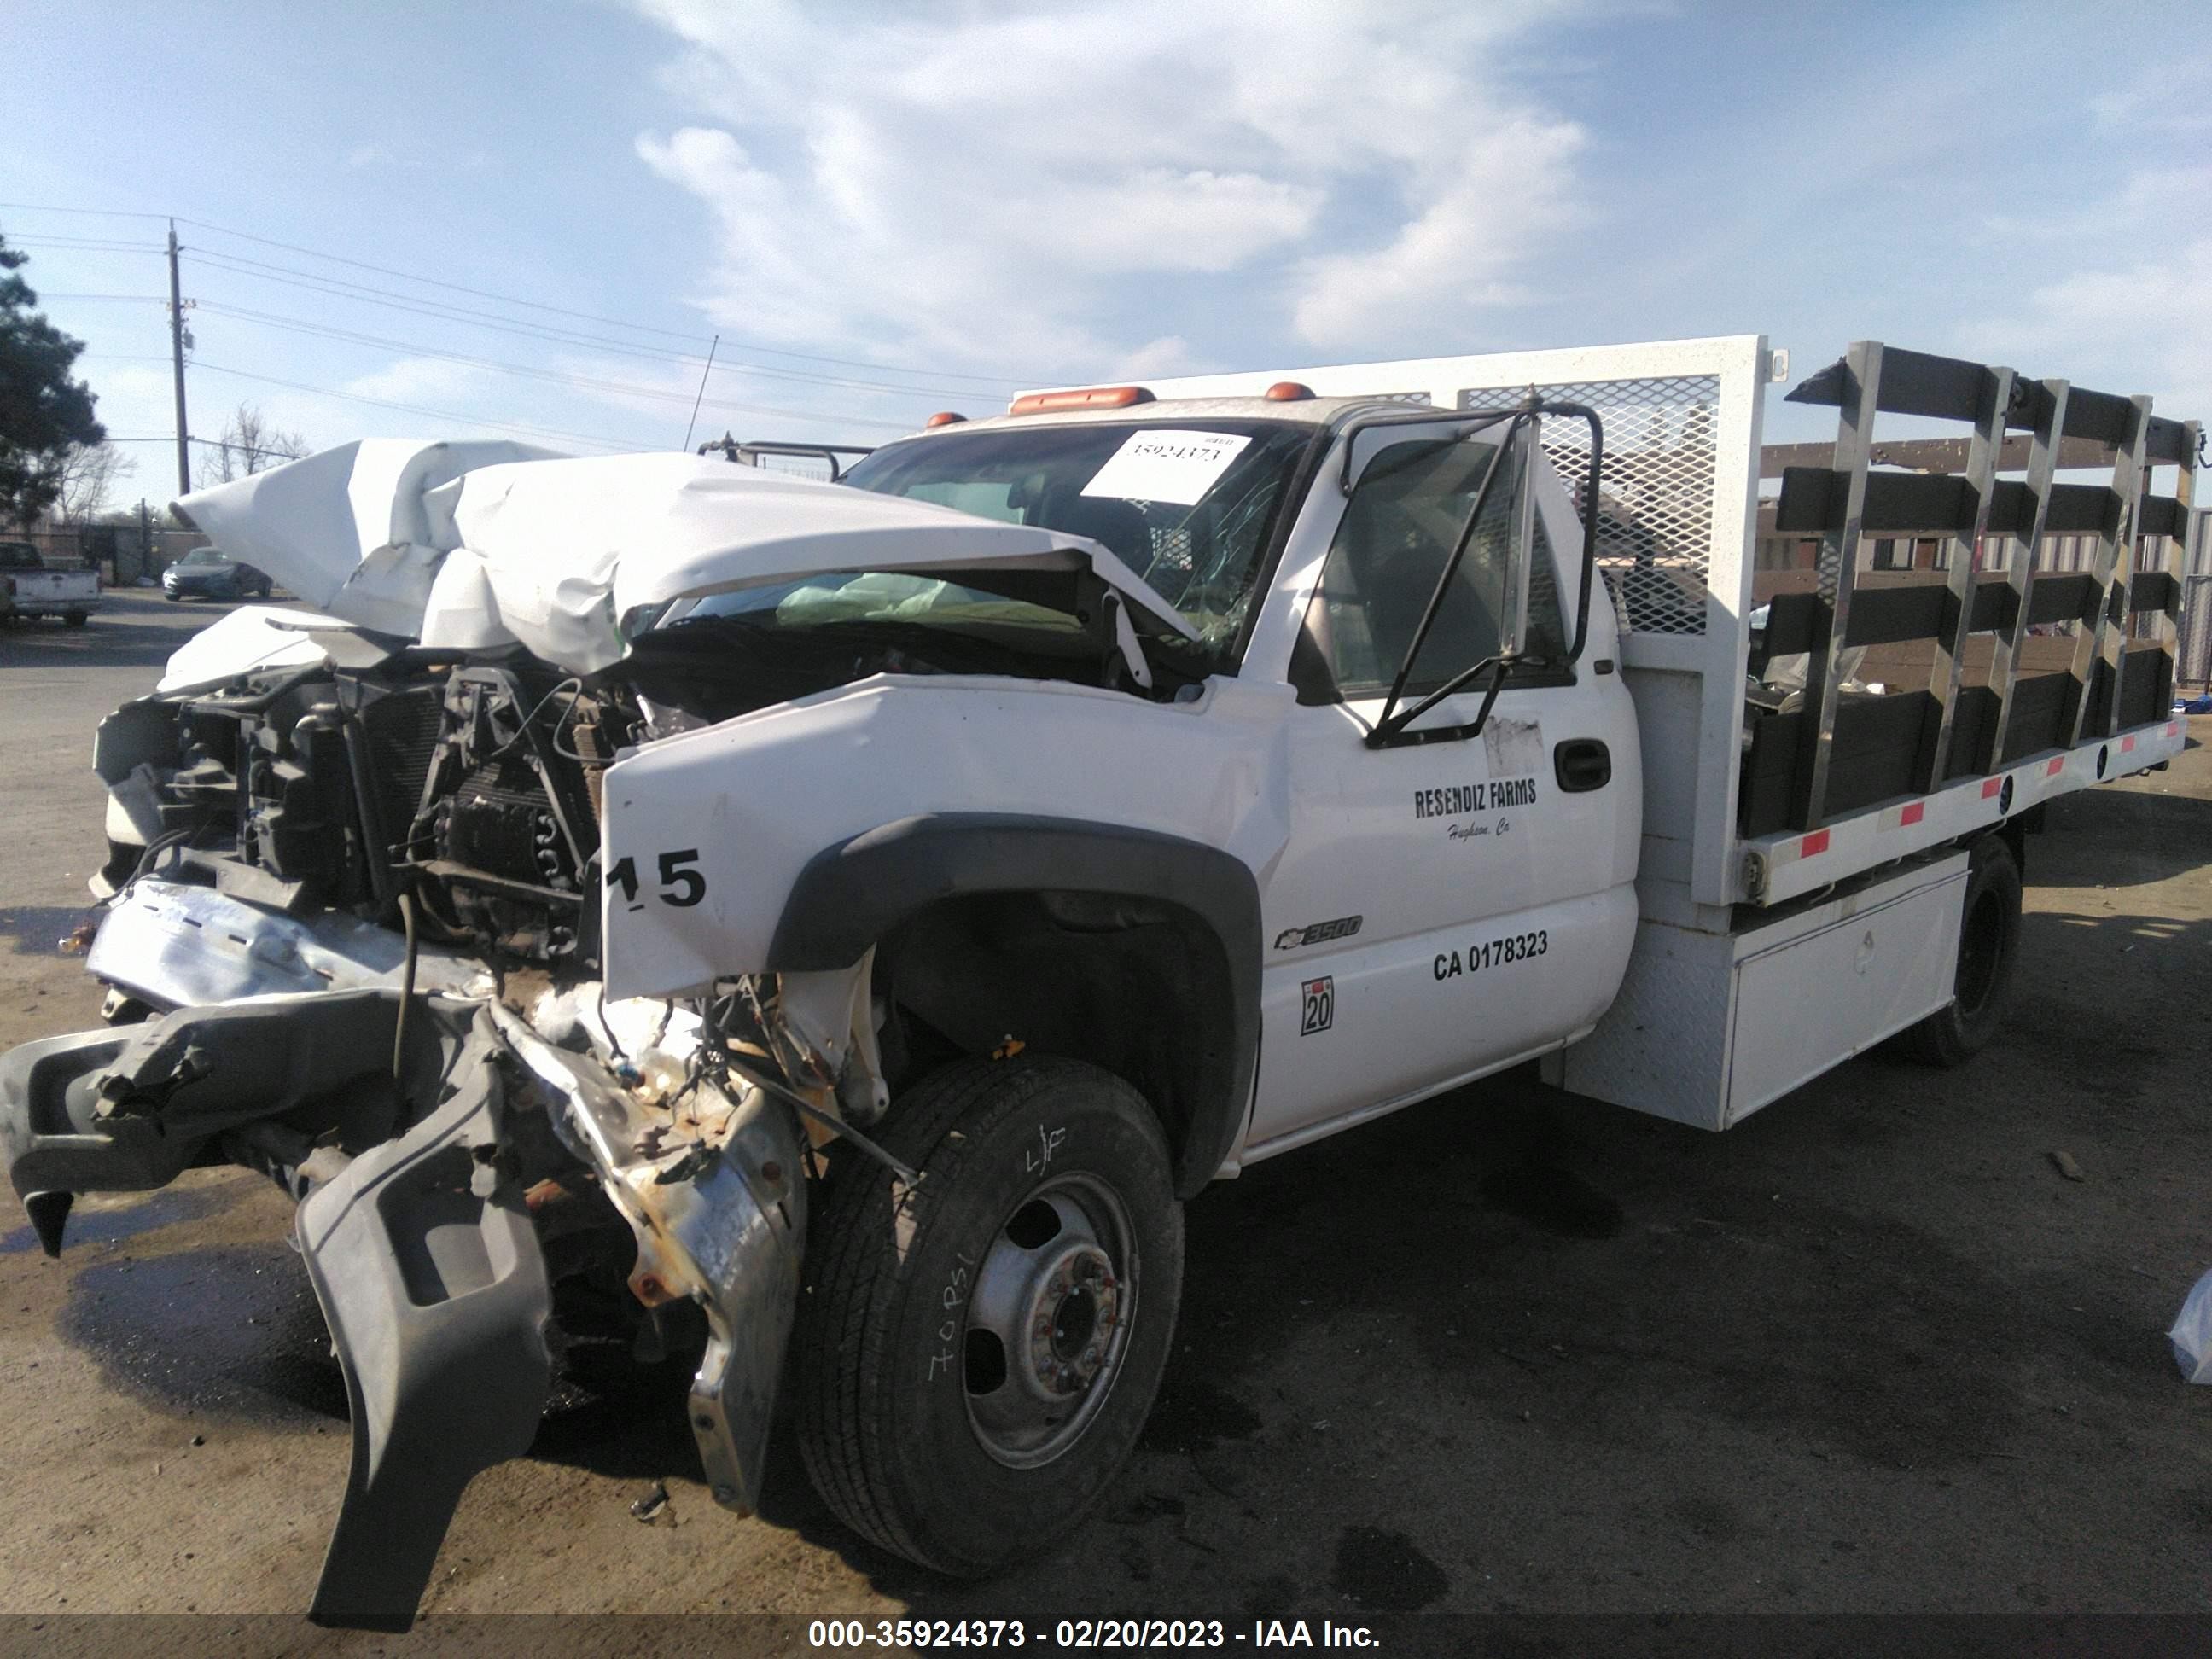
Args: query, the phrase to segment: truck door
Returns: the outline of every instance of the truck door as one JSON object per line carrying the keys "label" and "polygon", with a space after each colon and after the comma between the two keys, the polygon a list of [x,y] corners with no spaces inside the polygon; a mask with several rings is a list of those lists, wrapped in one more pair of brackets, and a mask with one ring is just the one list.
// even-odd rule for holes
{"label": "truck door", "polygon": [[[1288,732],[1289,841],[1264,892],[1263,1042],[1260,1090],[1247,1152],[1272,1151],[1547,1048],[1586,1031],[1617,990],[1633,938],[1641,787],[1633,710],[1618,673],[1611,607],[1601,590],[1593,595],[1589,638],[1578,664],[1567,662],[1572,602],[1580,583],[1580,526],[1528,422],[1509,442],[1504,425],[1443,422],[1356,429],[1316,484],[1287,550],[1275,591],[1298,696]],[[1516,625],[1516,577],[1527,606],[1520,651],[1477,733],[1489,672],[1431,708],[1388,744],[1370,743],[1425,611],[1435,611],[1397,705],[1407,708],[1498,652]],[[1450,583],[1437,586],[1491,466],[1502,468]]]}

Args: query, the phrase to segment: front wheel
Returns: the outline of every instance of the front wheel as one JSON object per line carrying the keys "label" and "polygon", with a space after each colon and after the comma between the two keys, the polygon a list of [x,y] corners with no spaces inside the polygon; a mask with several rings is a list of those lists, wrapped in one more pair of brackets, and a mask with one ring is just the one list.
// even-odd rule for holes
{"label": "front wheel", "polygon": [[1963,1064],[1991,1042],[2002,1020],[2004,1000],[2019,948],[2024,885],[2012,849],[1999,834],[1989,834],[1975,843],[1971,852],[1952,1001],[1903,1033],[1904,1046],[1915,1058],[1947,1068]]}
{"label": "front wheel", "polygon": [[833,1181],[808,1266],[796,1347],[799,1446],[816,1489],[843,1522],[874,1543],[940,1572],[981,1577],[1046,1551],[1085,1519],[1129,1453],[1149,1413],[1170,1350],[1181,1289],[1184,1235],[1165,1139],[1155,1114],[1128,1084],[1090,1065],[1048,1056],[958,1062],[920,1082],[896,1103],[881,1138],[923,1176],[912,1192],[880,1165],[856,1156]]}

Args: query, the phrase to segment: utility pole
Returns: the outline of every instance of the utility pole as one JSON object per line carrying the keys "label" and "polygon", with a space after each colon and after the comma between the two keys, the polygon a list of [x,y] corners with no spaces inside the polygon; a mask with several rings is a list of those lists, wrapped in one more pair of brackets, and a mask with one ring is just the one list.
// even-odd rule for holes
{"label": "utility pole", "polygon": [[178,484],[179,496],[191,492],[189,441],[185,396],[184,352],[185,329],[179,264],[179,245],[173,219],[169,225],[167,246],[169,281]]}

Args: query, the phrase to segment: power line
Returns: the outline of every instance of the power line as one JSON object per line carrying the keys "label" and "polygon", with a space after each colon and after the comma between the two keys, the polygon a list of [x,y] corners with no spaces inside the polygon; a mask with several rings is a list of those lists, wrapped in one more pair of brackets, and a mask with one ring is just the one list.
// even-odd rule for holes
{"label": "power line", "polygon": [[[678,392],[441,350],[315,325],[253,315],[205,302],[200,307],[202,313],[230,317],[302,333],[399,349],[417,356],[577,389],[684,404],[690,403]],[[803,420],[833,421],[903,432],[911,430],[914,423],[842,414],[810,413],[736,400],[719,398],[707,400],[708,407]]]}
{"label": "power line", "polygon": [[678,339],[696,340],[696,334],[617,319],[425,276],[186,218],[178,222],[204,231],[208,231],[405,281],[579,319]]}
{"label": "power line", "polygon": [[[696,333],[660,328],[468,286],[307,247],[179,216],[175,222],[201,230],[427,286],[577,319],[670,338],[696,342]],[[879,374],[922,374],[993,386],[1020,386],[1030,383],[1028,380],[941,369],[908,370],[896,365],[795,351],[757,342],[744,342],[740,349],[769,356],[873,371]],[[0,210],[60,213],[78,216],[161,220],[162,215],[112,210],[65,208],[21,203],[0,203]],[[248,257],[216,249],[188,249],[203,257],[216,255],[252,264]],[[343,280],[294,270],[295,275],[336,282]],[[130,245],[159,252],[157,245]]]}
{"label": "power line", "polygon": [[12,202],[0,202],[0,210],[31,211],[82,216],[143,219],[158,222],[163,221],[167,216],[154,213],[64,207]]}
{"label": "power line", "polygon": [[[571,375],[455,354],[440,352],[304,325],[300,331],[381,344],[392,344],[422,356],[564,386],[680,404],[687,403],[680,392]],[[898,432],[911,430],[911,423],[843,415],[813,414],[734,400],[708,398],[704,406],[720,410],[767,415],[782,418],[874,426]],[[152,363],[168,363],[167,356],[97,352],[84,352],[78,360]],[[204,309],[228,315],[228,308],[210,306]],[[354,395],[333,392],[331,396]],[[139,441],[117,439],[111,441]]]}
{"label": "power line", "polygon": [[228,257],[194,251],[202,266],[357,302],[363,302],[443,321],[456,321],[526,338],[589,349],[656,362],[697,361],[684,354],[645,348],[638,344],[547,328],[542,325],[449,307],[439,301],[421,301],[306,273],[278,274],[283,267],[248,268],[253,262],[234,264]]}
{"label": "power line", "polygon": [[473,426],[501,428],[533,435],[555,437],[588,443],[617,451],[635,451],[642,447],[633,441],[485,418],[325,388],[195,360],[193,368],[314,395],[371,405]]}
{"label": "power line", "polygon": [[[347,278],[266,262],[222,247],[190,250],[208,268],[338,298],[549,343],[660,363],[704,363],[708,375],[718,369],[810,386],[836,386],[902,398],[992,396],[984,386],[1022,385],[1011,379],[944,371],[945,378],[974,382],[959,388],[815,374],[779,365],[740,362],[667,349],[483,311],[419,295],[398,293]],[[204,311],[248,323],[459,363],[591,392],[681,402],[680,392],[463,354],[210,301]],[[202,231],[504,305],[678,341],[696,340],[693,335],[452,283],[188,218],[179,222]],[[210,370],[327,397],[478,425],[625,448],[618,441],[520,422],[488,420],[203,363]],[[710,407],[797,420],[832,422],[904,431],[908,422],[796,410],[724,398],[707,399]],[[161,252],[161,247],[122,239],[40,234],[21,240],[29,245],[119,252]],[[765,355],[902,377],[931,373],[757,344],[748,348]],[[3,210],[159,221],[162,215],[0,203]],[[160,295],[64,292],[43,296],[56,301],[165,304]],[[162,361],[115,354],[85,354],[119,361]]]}
{"label": "power line", "polygon": [[[696,333],[662,329],[448,282],[182,217],[179,223],[295,253],[428,286],[562,316],[674,338],[696,341]],[[945,378],[973,380],[994,385],[1018,386],[1024,382],[1005,377],[971,375],[955,371],[905,371],[890,365],[790,351],[754,342],[745,342],[743,349],[841,366],[893,372],[932,373]]]}
{"label": "power line", "polygon": [[[539,370],[336,326],[210,301],[201,301],[198,307],[205,314],[228,317],[253,324],[455,361],[581,383],[589,378],[567,371]],[[739,365],[768,378],[926,398],[939,395],[963,395],[945,388],[914,388]],[[706,362],[707,359],[672,354],[628,352],[621,354],[653,362],[689,365]],[[669,395],[653,390],[600,380],[599,386],[654,396]],[[726,362],[711,367],[731,368]]]}
{"label": "power line", "polygon": [[[684,403],[678,392],[447,351],[420,344],[209,301],[194,301],[194,307],[206,314],[227,317],[259,325],[460,363],[583,390]],[[844,414],[802,411],[726,398],[712,398],[707,404],[720,410],[763,414],[782,418],[841,422],[904,432],[913,422]],[[782,372],[770,368],[754,370],[770,378],[927,398],[933,395],[963,395],[948,388],[910,388]],[[517,326],[503,331],[558,343],[586,345],[653,362],[705,362],[703,358],[626,349],[617,345],[570,339]],[[54,293],[42,298],[77,301],[100,300],[167,303],[161,295],[104,295]],[[125,362],[124,354],[86,353],[84,356]]]}
{"label": "power line", "polygon": [[[198,256],[203,265],[328,295],[535,340],[656,363],[702,364],[704,356],[664,351],[601,337],[572,332],[446,307],[442,302],[414,303],[407,298],[359,288],[338,279],[319,279],[307,274],[274,275],[279,268],[247,269],[202,252]],[[811,385],[827,385],[915,397],[919,399],[1001,395],[971,387],[956,388],[871,382],[763,365],[725,362],[720,366],[732,372],[749,372],[767,378]]]}
{"label": "power line", "polygon": [[31,236],[11,235],[8,239],[11,246],[27,248],[58,248],[73,250],[160,252],[163,251],[161,244],[130,241],[115,239],[84,238],[35,234]]}

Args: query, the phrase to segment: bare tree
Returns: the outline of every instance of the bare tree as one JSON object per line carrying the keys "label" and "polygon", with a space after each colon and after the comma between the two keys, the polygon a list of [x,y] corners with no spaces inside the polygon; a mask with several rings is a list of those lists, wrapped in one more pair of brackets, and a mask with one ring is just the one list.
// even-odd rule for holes
{"label": "bare tree", "polygon": [[201,461],[201,483],[208,484],[225,483],[251,476],[312,453],[303,435],[270,425],[256,405],[242,401]]}
{"label": "bare tree", "polygon": [[64,450],[48,474],[56,486],[52,513],[60,525],[80,530],[107,506],[116,483],[137,472],[137,461],[112,443],[73,445]]}

